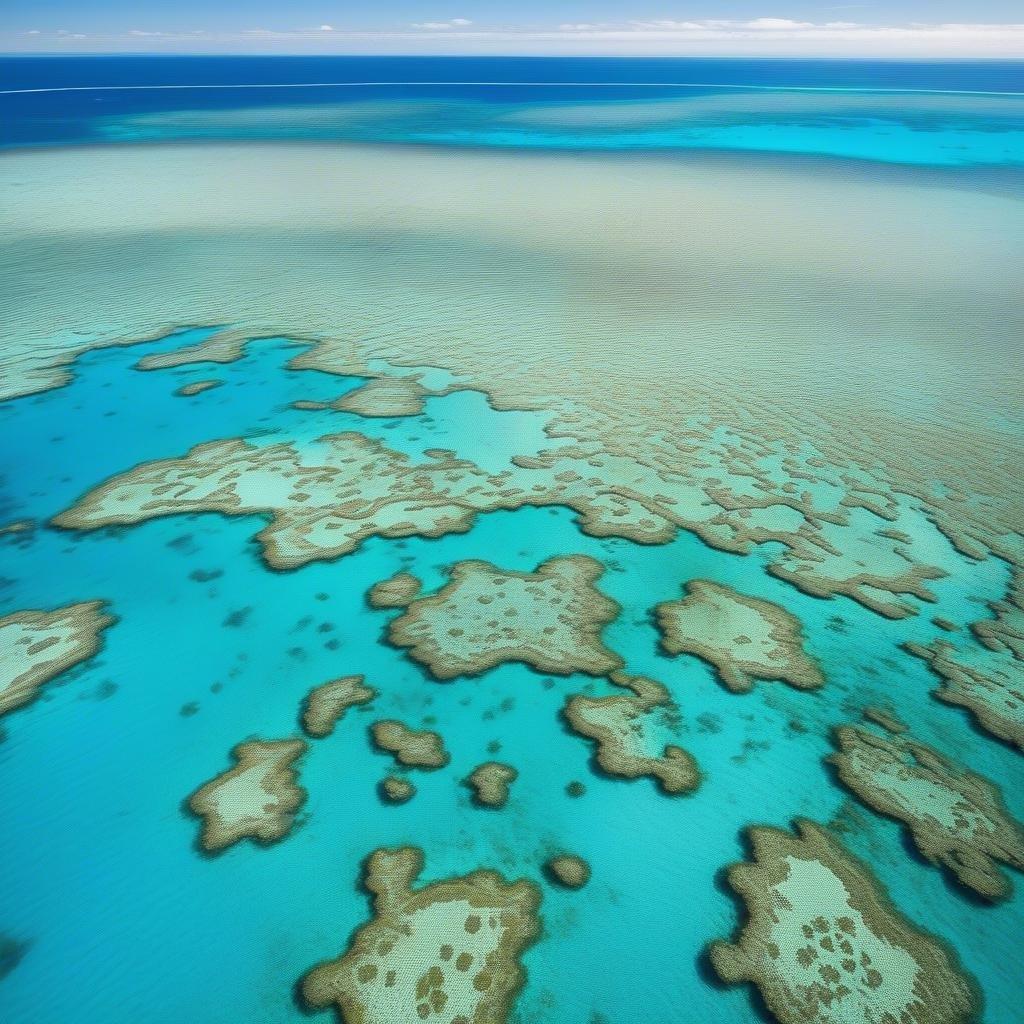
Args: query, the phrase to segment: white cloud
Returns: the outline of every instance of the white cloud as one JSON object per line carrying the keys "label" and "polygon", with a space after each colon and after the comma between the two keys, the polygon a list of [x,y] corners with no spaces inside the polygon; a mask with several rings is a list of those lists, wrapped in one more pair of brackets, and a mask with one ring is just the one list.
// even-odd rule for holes
{"label": "white cloud", "polygon": [[[324,25],[293,29],[250,28],[231,31],[157,32],[134,30],[88,37],[88,49],[129,52],[140,48],[197,52],[197,38],[202,40],[199,53],[260,53],[293,52],[382,54],[393,53],[450,54],[729,56],[910,57],[1024,57],[1024,23],[933,23],[871,24],[849,21],[810,22],[769,16],[743,20],[713,19],[690,20],[662,19],[613,22],[576,22],[538,26],[485,26],[461,17],[417,23],[402,28],[350,30]],[[66,48],[86,35],[64,29],[57,32],[0,32],[0,50],[31,52],[42,49],[56,36]]]}
{"label": "white cloud", "polygon": [[431,21],[420,23],[413,23],[412,27],[418,29],[432,31],[439,31],[462,28],[473,24],[470,20],[463,18],[454,18],[444,21]]}
{"label": "white cloud", "polygon": [[814,23],[767,17],[763,17],[740,23],[740,27],[756,30],[782,31],[791,30],[801,30],[816,27]]}
{"label": "white cloud", "polygon": [[[673,32],[682,32],[702,29],[712,23],[704,22],[681,21],[666,19],[651,21],[636,21],[630,23],[631,27],[637,30],[647,30]],[[606,28],[611,26],[601,26]]]}

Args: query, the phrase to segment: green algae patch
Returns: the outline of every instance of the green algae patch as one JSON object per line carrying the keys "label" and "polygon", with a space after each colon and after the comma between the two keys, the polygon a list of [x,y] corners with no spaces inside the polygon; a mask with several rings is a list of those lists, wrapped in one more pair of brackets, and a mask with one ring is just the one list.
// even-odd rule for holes
{"label": "green algae patch", "polygon": [[998,788],[988,780],[952,764],[932,748],[908,738],[880,736],[864,728],[849,725],[835,730],[838,752],[828,757],[843,784],[873,810],[905,823],[922,857],[951,871],[961,884],[992,901],[1007,899],[1012,891],[1009,879],[999,868],[999,862],[1024,870],[1024,832],[1007,811]]}
{"label": "green algae patch", "polygon": [[578,889],[586,885],[591,876],[591,870],[587,861],[580,856],[568,854],[563,854],[552,857],[545,862],[544,867],[545,874],[557,884],[565,888]]}
{"label": "green algae patch", "polygon": [[310,737],[321,738],[330,734],[349,707],[368,703],[377,696],[377,690],[364,685],[364,676],[360,674],[341,677],[323,684],[311,690],[305,699],[301,719],[303,729]]}
{"label": "green algae patch", "polygon": [[804,652],[802,626],[797,618],[777,604],[741,594],[728,587],[706,580],[694,580],[685,585],[684,599],[661,603],[654,608],[664,649],[671,654],[692,653],[713,665],[726,688],[736,693],[748,693],[756,679],[783,681],[798,689],[816,689],[825,683],[820,667]]}
{"label": "green algae patch", "polygon": [[416,788],[414,784],[404,777],[393,775],[387,775],[379,784],[378,788],[382,799],[387,803],[398,804],[408,802],[416,793]]}
{"label": "green algae patch", "polygon": [[599,676],[622,667],[622,659],[603,645],[601,630],[619,614],[619,606],[594,586],[604,571],[602,564],[586,555],[571,555],[549,559],[531,573],[505,570],[481,560],[461,561],[451,567],[449,582],[434,594],[410,601],[404,614],[391,622],[387,639],[394,645],[408,649],[409,656],[425,666],[435,678],[447,680],[464,675],[477,675],[506,662],[522,662],[540,672],[565,675],[580,672]]}
{"label": "green algae patch", "polygon": [[104,612],[105,602],[97,600],[63,606],[52,611],[28,610],[17,612],[0,618],[0,715],[6,714],[33,701],[43,686],[62,673],[94,656],[100,649],[102,632],[116,622],[115,617]]}
{"label": "green algae patch", "polygon": [[408,572],[400,572],[389,579],[377,583],[368,591],[367,600],[371,607],[378,609],[405,607],[417,596],[421,589],[421,581]]}
{"label": "green algae patch", "polygon": [[797,821],[797,835],[771,827],[753,827],[748,830],[754,861],[729,868],[728,883],[744,900],[749,916],[735,943],[717,941],[710,946],[711,964],[725,983],[750,982],[757,986],[769,1010],[783,1024],[895,1024],[967,1024],[981,1008],[974,981],[962,971],[941,941],[916,927],[894,907],[870,870],[820,827],[806,820]]}
{"label": "green algae patch", "polygon": [[175,391],[176,395],[182,397],[189,397],[194,396],[215,388],[222,386],[224,382],[218,379],[211,378],[185,383]]}
{"label": "green algae patch", "polygon": [[408,767],[417,767],[430,770],[444,767],[450,759],[439,733],[429,730],[415,730],[396,720],[382,720],[371,724],[370,731],[374,745],[382,751],[393,754],[397,762]]}
{"label": "green algae patch", "polygon": [[697,788],[700,778],[698,767],[692,756],[680,746],[666,744],[659,753],[651,754],[651,716],[672,705],[668,692],[659,682],[643,677],[612,673],[610,681],[626,689],[626,693],[600,697],[577,694],[570,698],[562,713],[574,732],[595,742],[597,746],[596,758],[601,769],[610,775],[631,779],[647,776],[656,779],[663,792],[670,794],[690,793]]}
{"label": "green algae patch", "polygon": [[526,977],[519,957],[539,935],[540,890],[526,880],[508,882],[495,871],[483,870],[412,889],[424,861],[422,850],[412,847],[376,850],[366,861],[365,885],[373,897],[374,918],[357,930],[345,954],[316,966],[299,981],[303,1001],[314,1010],[335,1006],[344,1020],[364,1024],[396,1024],[426,1019],[446,1024],[504,1024]]}
{"label": "green algae patch", "polygon": [[271,844],[284,838],[292,827],[296,813],[305,801],[307,793],[297,782],[298,776],[293,764],[308,749],[305,740],[293,739],[266,741],[253,740],[238,744],[230,751],[236,765],[204,784],[189,797],[188,806],[192,812],[203,819],[199,843],[206,852],[218,852],[246,837],[263,844]]}
{"label": "green algae patch", "polygon": [[474,802],[482,806],[498,809],[504,806],[508,799],[511,784],[518,778],[518,770],[512,766],[498,761],[489,761],[477,766],[463,782],[473,791]]}

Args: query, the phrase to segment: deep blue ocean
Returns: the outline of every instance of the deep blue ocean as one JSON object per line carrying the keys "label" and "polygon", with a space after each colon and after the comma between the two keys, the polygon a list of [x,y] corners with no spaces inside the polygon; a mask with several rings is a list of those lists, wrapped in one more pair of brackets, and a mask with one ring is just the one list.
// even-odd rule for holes
{"label": "deep blue ocean", "polygon": [[[36,56],[7,58],[0,65],[0,146],[44,146],[107,141],[333,139],[560,149],[707,149],[810,153],[926,165],[1018,163],[1024,148],[1024,61],[930,61],[625,58],[373,57]],[[621,120],[606,116],[595,123],[560,122],[559,110],[577,104],[598,104],[621,111]],[[711,104],[680,116],[673,102],[712,100]],[[553,108],[550,118],[517,121],[517,114]],[[835,108],[820,100],[839,93],[855,102]],[[645,105],[639,120],[630,114],[633,103]],[[664,117],[650,114],[651,104],[663,104]],[[764,106],[764,95],[782,99]],[[946,106],[935,97],[956,98]],[[893,104],[900,95],[913,102]]]}

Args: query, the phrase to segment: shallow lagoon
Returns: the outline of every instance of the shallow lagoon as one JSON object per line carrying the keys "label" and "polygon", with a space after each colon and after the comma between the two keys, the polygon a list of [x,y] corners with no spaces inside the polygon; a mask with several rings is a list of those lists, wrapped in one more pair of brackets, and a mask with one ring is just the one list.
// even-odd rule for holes
{"label": "shallow lagoon", "polygon": [[[0,813],[0,927],[25,953],[0,984],[6,1020],[83,1022],[301,1020],[293,986],[314,962],[338,954],[369,913],[358,864],[374,847],[412,842],[425,848],[427,881],[489,866],[542,884],[544,935],[523,957],[529,978],[511,1020],[566,1022],[649,1020],[762,1020],[748,991],[718,985],[703,953],[709,940],[732,935],[744,912],[722,881],[721,868],[747,855],[740,831],[753,822],[783,825],[799,814],[837,824],[846,845],[870,864],[906,916],[951,943],[983,989],[990,1024],[1015,1020],[1021,998],[1011,945],[1024,924],[1021,891],[1000,907],[982,906],[915,855],[901,828],[854,801],[824,765],[830,726],[855,720],[866,703],[891,707],[923,741],[1002,784],[1010,812],[1024,818],[1019,754],[931,697],[937,678],[898,645],[943,636],[932,615],[963,625],[988,616],[1011,582],[1010,561],[961,555],[908,497],[898,526],[913,534],[914,553],[949,572],[928,585],[938,599],[914,617],[889,621],[844,596],[821,601],[765,571],[780,549],[770,541],[741,556],[709,546],[688,531],[659,546],[584,535],[567,507],[484,513],[465,535],[367,541],[352,555],[281,574],[266,570],[254,540],[259,517],[179,516],[86,534],[39,528],[0,538],[1,613],[103,597],[119,617],[99,656],[49,686],[37,703],[6,719],[0,761],[5,797]],[[566,444],[566,408],[496,411],[520,357],[536,380],[546,346],[569,343],[568,369],[550,383],[623,422],[624,438],[641,428],[646,384],[656,433],[717,417],[719,442],[743,421],[655,379],[692,373],[712,383],[731,362],[738,381],[765,368],[771,350],[736,361],[750,327],[746,310],[724,319],[729,299],[757,277],[753,265],[696,316],[718,342],[702,367],[687,363],[703,342],[653,358],[693,295],[712,296],[723,278],[689,278],[681,300],[674,292],[688,253],[661,278],[626,244],[620,266],[605,261],[631,227],[628,219],[582,239],[572,218],[540,225],[503,225],[500,204],[444,209],[460,230],[438,240],[438,213],[425,193],[407,194],[412,233],[373,236],[375,208],[358,209],[357,241],[340,257],[337,235],[282,238],[288,210],[265,210],[241,229],[225,215],[221,238],[192,241],[201,221],[172,188],[144,214],[138,164],[128,184],[139,206],[112,212],[101,201],[112,181],[86,177],[39,228],[32,199],[11,216],[26,262],[14,282],[15,333],[42,351],[78,330],[78,341],[137,336],[169,322],[211,324],[153,342],[88,352],[75,360],[71,384],[0,405],[4,445],[2,521],[47,520],[111,475],[215,438],[248,437],[255,445],[355,429],[415,457],[440,446],[498,472],[510,459]],[[451,562],[480,557],[521,572],[567,552],[591,555],[608,566],[600,585],[623,609],[604,637],[634,671],[663,681],[680,707],[678,742],[695,756],[704,779],[694,796],[665,798],[648,778],[626,783],[595,772],[590,745],[568,732],[558,714],[568,694],[611,692],[605,680],[543,677],[517,664],[442,684],[381,639],[392,612],[370,610],[364,596],[370,585],[406,568],[437,588]],[[961,253],[918,265],[854,347],[881,362],[822,350],[823,375],[800,373],[820,322],[778,354],[783,370],[746,397],[753,420],[773,402],[791,433],[820,439],[820,428],[786,418],[794,407],[901,418],[949,444],[948,409],[975,406],[957,428],[976,445],[1002,443],[1008,474],[1019,450],[1020,404],[1007,386],[1007,355],[1020,340],[1006,307],[1019,240],[999,230],[1020,200],[983,196],[945,180],[942,209]],[[323,680],[354,671],[382,691],[370,714],[353,708],[328,741],[314,742],[301,767],[309,798],[294,834],[266,849],[243,843],[214,858],[200,855],[186,796],[228,765],[228,749],[244,738],[295,734],[302,697]],[[650,610],[693,578],[708,578],[784,606],[799,619],[828,682],[814,694],[761,682],[747,695],[729,694],[697,658],[663,656]],[[300,321],[360,337],[379,372],[408,373],[440,357],[423,378],[431,386],[494,384],[490,402],[476,389],[427,399],[424,416],[388,420],[289,408],[295,400],[330,401],[362,379],[286,368]],[[365,726],[387,715],[440,730],[453,757],[448,770],[416,774],[417,797],[402,807],[383,807],[375,790],[392,761],[369,747]],[[791,293],[775,303],[781,277],[753,291],[752,310],[768,299],[773,327],[799,322],[778,308],[829,309],[831,299],[800,288],[846,286],[859,313],[900,257],[881,253],[876,267],[851,245],[818,281],[805,272],[814,258],[788,250]],[[143,355],[202,340],[228,309],[268,323],[283,296],[281,338],[250,343],[240,361],[142,373],[131,368]],[[459,782],[496,741],[520,775],[502,812],[477,810]],[[586,857],[594,878],[580,893],[543,883],[542,862],[562,848]],[[927,248],[925,187],[883,179],[895,210],[907,198],[915,252]],[[46,187],[71,176],[41,154],[8,172]],[[250,257],[274,237],[259,290],[231,258]],[[651,334],[615,357],[615,333],[636,314]],[[992,346],[987,366],[955,334],[966,323]],[[267,201],[269,177],[241,189],[246,217]],[[173,160],[195,160],[208,184],[222,155],[180,150]],[[846,339],[857,314],[839,312],[825,322],[829,340]],[[871,512],[854,507],[847,530],[863,539],[877,527]],[[190,398],[174,395],[182,383],[215,377],[224,385]],[[911,359],[884,348],[905,330],[916,331]],[[589,266],[608,285],[625,273],[631,287],[600,289],[581,270]],[[937,325],[925,297],[963,318]],[[170,150],[137,151],[149,167],[170,161]],[[785,209],[778,224],[785,239],[803,237]],[[333,275],[343,297],[333,309],[321,286]],[[789,473],[778,455],[765,472],[782,486]],[[823,480],[808,485],[821,504],[837,489]],[[559,245],[579,261],[575,289]],[[294,150],[262,168],[297,167]],[[438,269],[455,252],[464,277]],[[621,387],[625,410],[599,403]],[[577,778],[588,788],[578,800],[563,792]],[[770,232],[755,237],[767,261]],[[587,349],[588,326],[603,342]]]}

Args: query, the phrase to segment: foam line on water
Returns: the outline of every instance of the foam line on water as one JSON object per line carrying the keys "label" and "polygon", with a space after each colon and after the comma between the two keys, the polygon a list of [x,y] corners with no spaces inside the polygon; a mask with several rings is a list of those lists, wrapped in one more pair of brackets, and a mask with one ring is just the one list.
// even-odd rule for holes
{"label": "foam line on water", "polygon": [[825,93],[884,94],[903,94],[1024,97],[1024,92],[988,90],[954,90],[911,88],[871,88],[757,85],[692,82],[597,82],[575,81],[412,81],[372,81],[285,83],[244,83],[123,85],[42,87],[38,88],[0,90],[0,95],[16,95],[70,92],[172,90],[306,88],[421,86],[545,87],[665,88],[704,88],[763,91]]}

